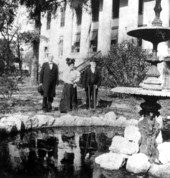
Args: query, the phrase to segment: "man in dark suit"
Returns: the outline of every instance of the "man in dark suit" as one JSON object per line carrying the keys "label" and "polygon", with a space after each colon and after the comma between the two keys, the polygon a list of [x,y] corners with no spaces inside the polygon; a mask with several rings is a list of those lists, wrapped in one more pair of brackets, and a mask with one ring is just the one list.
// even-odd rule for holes
{"label": "man in dark suit", "polygon": [[60,84],[59,83],[58,65],[53,62],[53,57],[54,56],[50,55],[48,57],[48,62],[43,63],[40,73],[40,85],[42,85],[43,91],[43,110],[46,112],[48,112],[52,110],[52,106],[53,98],[54,98],[56,93],[55,94],[56,85]]}
{"label": "man in dark suit", "polygon": [[85,72],[84,70],[83,79],[83,88],[85,89],[86,93],[86,106],[87,110],[90,106],[90,108],[95,108],[96,106],[97,101],[98,89],[100,87],[102,78],[101,77],[101,70],[100,72],[96,65],[97,63],[97,59],[93,58],[92,58],[90,62],[90,66]]}

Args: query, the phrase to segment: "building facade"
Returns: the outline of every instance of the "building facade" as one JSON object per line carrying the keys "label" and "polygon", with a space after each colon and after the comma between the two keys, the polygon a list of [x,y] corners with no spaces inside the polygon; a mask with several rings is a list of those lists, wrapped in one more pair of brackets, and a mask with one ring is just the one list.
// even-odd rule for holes
{"label": "building facade", "polygon": [[[41,35],[46,37],[50,40],[46,41],[41,39],[40,45],[39,58],[40,66],[45,60],[45,56],[47,52],[53,53],[55,62],[59,64],[60,71],[62,71],[66,68],[65,60],[67,57],[76,58],[76,64],[81,63],[84,59],[90,56],[97,51],[101,51],[102,55],[107,55],[110,50],[111,44],[119,43],[124,40],[133,39],[127,35],[127,31],[142,26],[151,26],[153,20],[155,16],[154,8],[155,4],[155,0],[89,0],[89,4],[81,9],[72,10],[68,4],[59,7],[55,14],[49,14],[42,15],[42,22]],[[162,0],[161,4],[162,8],[161,16],[160,17],[163,23],[163,26],[168,27],[170,26],[170,0]],[[164,42],[158,45],[158,55],[163,56],[168,53],[168,42]],[[138,45],[140,45],[144,48],[153,50],[151,43],[138,39]]]}

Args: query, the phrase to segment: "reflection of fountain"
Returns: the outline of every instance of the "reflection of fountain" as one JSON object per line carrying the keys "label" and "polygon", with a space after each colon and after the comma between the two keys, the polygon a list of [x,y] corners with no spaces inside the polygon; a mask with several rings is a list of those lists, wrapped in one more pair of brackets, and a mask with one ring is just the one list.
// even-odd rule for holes
{"label": "reflection of fountain", "polygon": [[170,28],[168,28],[162,27],[162,23],[160,19],[160,13],[162,9],[161,6],[161,0],[156,0],[156,4],[154,9],[155,11],[155,18],[152,23],[152,27],[142,27],[129,31],[127,34],[134,37],[138,38],[143,39],[152,43],[153,45],[153,53],[152,57],[148,58],[147,60],[151,65],[147,73],[146,74],[146,79],[142,82],[144,83],[140,84],[141,88],[121,87],[117,87],[112,89],[113,94],[114,93],[119,93],[135,95],[139,97],[141,97],[146,101],[140,105],[142,109],[140,114],[144,116],[144,119],[140,122],[139,123],[139,128],[142,134],[141,144],[140,151],[148,155],[154,160],[157,156],[157,152],[155,144],[155,137],[158,135],[159,131],[158,124],[156,121],[156,116],[159,116],[159,112],[158,110],[162,107],[156,102],[160,99],[164,99],[170,97],[170,93],[168,92],[162,92],[161,83],[160,78],[159,80],[160,74],[157,68],[157,64],[160,62],[158,57],[157,56],[157,47],[160,42],[166,41],[170,39]]}

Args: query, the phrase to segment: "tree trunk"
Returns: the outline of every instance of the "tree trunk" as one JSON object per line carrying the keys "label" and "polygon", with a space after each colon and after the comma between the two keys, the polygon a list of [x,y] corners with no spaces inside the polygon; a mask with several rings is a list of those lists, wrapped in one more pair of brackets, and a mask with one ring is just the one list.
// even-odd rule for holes
{"label": "tree trunk", "polygon": [[[38,38],[36,39],[32,42],[33,50],[33,55],[31,69],[31,73],[30,84],[33,85],[37,85],[38,81],[39,71],[38,67],[39,61],[39,49],[40,39]],[[35,17],[35,28],[36,34],[37,32],[40,38],[41,26],[41,13],[39,10],[39,14],[38,14],[36,19]]]}
{"label": "tree trunk", "polygon": [[20,46],[19,40],[18,39],[17,43],[18,57],[19,69],[21,77],[22,75],[22,59],[21,55]]}

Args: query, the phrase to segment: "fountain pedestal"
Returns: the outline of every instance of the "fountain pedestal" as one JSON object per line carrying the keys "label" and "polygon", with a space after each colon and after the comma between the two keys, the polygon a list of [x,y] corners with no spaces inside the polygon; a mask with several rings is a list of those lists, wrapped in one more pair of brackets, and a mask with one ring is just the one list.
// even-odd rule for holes
{"label": "fountain pedestal", "polygon": [[140,104],[141,108],[140,115],[143,116],[143,120],[139,121],[139,122],[138,126],[142,137],[141,139],[140,146],[140,152],[143,153],[144,153],[150,157],[150,161],[153,162],[158,159],[158,154],[156,142],[156,138],[158,135],[160,131],[160,129],[159,125],[156,121],[156,117],[158,117],[160,115],[159,110],[161,109],[161,105],[157,102],[161,99],[163,99],[170,98],[170,92],[166,91],[165,92],[152,90],[147,90],[142,88],[122,87],[116,87],[111,90],[111,92],[115,93],[128,94],[139,97],[144,99],[144,102]]}

